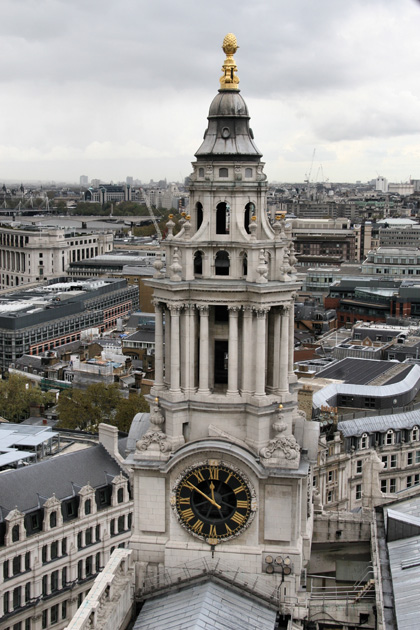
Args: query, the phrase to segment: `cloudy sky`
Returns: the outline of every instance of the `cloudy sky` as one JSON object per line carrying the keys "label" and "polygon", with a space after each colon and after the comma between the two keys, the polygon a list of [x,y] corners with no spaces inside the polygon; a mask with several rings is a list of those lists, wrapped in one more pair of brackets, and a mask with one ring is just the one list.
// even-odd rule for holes
{"label": "cloudy sky", "polygon": [[128,174],[145,182],[154,179],[182,180],[191,170],[190,164],[206,129],[208,106],[217,92],[224,56],[221,46],[225,33],[234,32],[240,47],[236,55],[241,92],[248,105],[257,146],[263,154],[269,179],[283,182],[302,181],[310,169],[315,149],[311,179],[318,181],[366,181],[380,174],[395,182],[420,177],[420,1],[414,0],[243,0],[238,2],[191,0],[2,0],[0,47],[0,181],[50,180],[76,182],[81,174],[107,182],[124,180]]}

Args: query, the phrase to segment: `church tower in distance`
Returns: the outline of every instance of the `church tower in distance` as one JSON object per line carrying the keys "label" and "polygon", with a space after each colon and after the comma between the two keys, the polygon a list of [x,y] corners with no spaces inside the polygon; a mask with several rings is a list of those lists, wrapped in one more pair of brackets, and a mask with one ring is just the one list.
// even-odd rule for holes
{"label": "church tower in distance", "polygon": [[173,235],[174,223],[169,219],[165,241],[166,267],[158,259],[153,281],[156,322],[155,377],[151,400],[150,427],[138,441],[135,452],[127,462],[133,467],[135,508],[131,546],[134,551],[137,570],[137,589],[165,571],[212,561],[257,581],[277,596],[280,610],[300,626],[300,601],[305,601],[303,574],[309,558],[312,528],[312,494],[311,463],[316,457],[318,425],[307,420],[297,408],[296,380],[293,370],[294,332],[294,297],[298,288],[291,228],[280,213],[271,224],[267,212],[267,185],[262,156],[255,144],[247,106],[241,95],[234,56],[238,47],[234,34],[227,34],[222,45],[226,55],[219,90],[210,107],[204,139],[196,154],[190,186],[190,214],[184,218],[180,233]]}

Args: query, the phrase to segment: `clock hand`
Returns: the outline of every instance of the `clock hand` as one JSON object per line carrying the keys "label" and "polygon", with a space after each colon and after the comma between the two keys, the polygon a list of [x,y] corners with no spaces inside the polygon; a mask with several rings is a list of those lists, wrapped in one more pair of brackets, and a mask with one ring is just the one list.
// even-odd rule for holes
{"label": "clock hand", "polygon": [[214,489],[215,487],[213,482],[211,482],[209,487],[210,487],[211,492],[212,500],[215,501],[214,493]]}
{"label": "clock hand", "polygon": [[218,508],[219,509],[221,509],[221,507],[215,500],[211,498],[190,482],[189,481],[189,486],[195,490],[205,498],[212,504]]}

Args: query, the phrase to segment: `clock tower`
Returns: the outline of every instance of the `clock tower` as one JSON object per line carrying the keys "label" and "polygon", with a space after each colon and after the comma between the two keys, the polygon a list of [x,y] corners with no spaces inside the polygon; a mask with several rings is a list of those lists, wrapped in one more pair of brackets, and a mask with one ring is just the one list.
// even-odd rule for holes
{"label": "clock tower", "polygon": [[127,462],[133,467],[135,508],[131,546],[135,554],[138,586],[161,572],[212,558],[254,579],[263,580],[281,595],[282,608],[299,626],[301,598],[305,598],[302,576],[309,557],[312,527],[311,462],[316,456],[318,424],[307,421],[297,407],[296,380],[293,370],[294,330],[294,297],[298,288],[291,228],[280,213],[271,222],[267,210],[267,183],[261,154],[254,141],[247,105],[239,92],[235,54],[238,48],[235,36],[229,33],[223,41],[224,61],[219,91],[210,105],[207,127],[190,176],[190,214],[184,217],[180,233],[173,234],[174,224],[170,218],[164,243],[166,261],[157,260],[152,281],[156,317],[155,382],[151,394],[150,423]]}

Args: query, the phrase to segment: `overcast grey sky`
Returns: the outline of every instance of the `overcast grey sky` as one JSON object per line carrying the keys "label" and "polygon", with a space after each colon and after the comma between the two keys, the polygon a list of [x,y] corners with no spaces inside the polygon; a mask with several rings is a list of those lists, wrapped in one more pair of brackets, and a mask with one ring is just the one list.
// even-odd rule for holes
{"label": "overcast grey sky", "polygon": [[154,179],[180,180],[189,174],[207,122],[208,106],[218,90],[224,56],[221,46],[225,33],[234,32],[240,47],[236,55],[241,92],[248,105],[257,146],[264,155],[269,180],[303,181],[316,148],[312,179],[336,181],[370,180],[380,173],[393,182],[420,176],[420,3],[416,0],[244,0],[240,2],[187,0],[2,0],[0,48],[0,181],[29,179],[77,181],[82,173],[106,181],[124,180],[128,174],[145,182]]}

